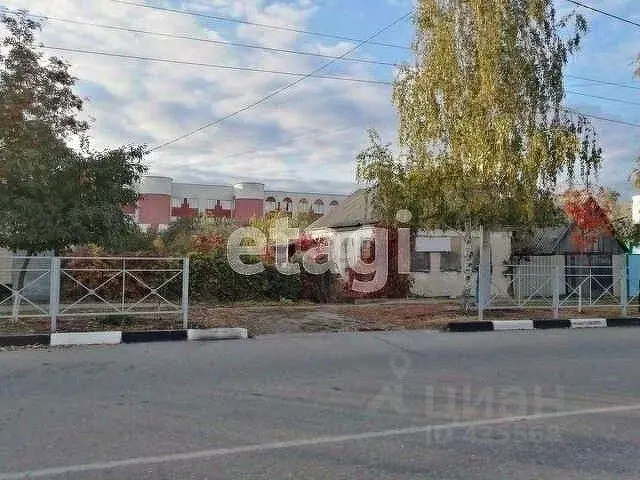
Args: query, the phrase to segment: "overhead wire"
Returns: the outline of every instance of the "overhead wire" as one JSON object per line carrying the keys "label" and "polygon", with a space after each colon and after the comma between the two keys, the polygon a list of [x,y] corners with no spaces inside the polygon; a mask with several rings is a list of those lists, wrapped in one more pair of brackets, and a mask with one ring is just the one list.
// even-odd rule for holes
{"label": "overhead wire", "polygon": [[[335,63],[339,59],[334,59],[313,70],[307,74],[288,84],[275,90],[255,101],[235,111],[217,119],[206,123],[199,127],[162,143],[152,148],[151,151],[156,151],[183,140],[192,136],[204,130],[220,124],[244,112],[253,108],[294,87],[324,70]],[[411,16],[413,11],[404,14],[375,32],[367,38],[363,40],[343,53],[339,58],[344,58],[382,34]]]}
{"label": "overhead wire", "polygon": [[[160,37],[178,40],[184,40],[205,43],[219,46],[258,50],[262,51],[320,58],[327,59],[338,59],[344,62],[369,64],[396,67],[400,65],[398,62],[390,62],[372,59],[356,58],[339,58],[336,56],[313,52],[292,49],[278,48],[248,43],[213,39],[189,35],[154,31],[138,28],[116,25],[105,24],[51,16],[29,13],[26,15],[33,18],[56,22],[72,24],[123,32]],[[13,14],[19,13],[5,8],[4,11]]]}
{"label": "overhead wire", "polygon": [[[44,44],[42,48],[46,49],[71,53],[87,54],[91,55],[152,62],[201,67],[228,70],[245,71],[250,72],[272,74],[288,76],[303,77],[310,76],[307,74],[288,71],[267,69],[259,67],[249,67],[180,60],[128,54],[71,48],[53,46]],[[393,82],[370,79],[366,79],[333,75],[312,74],[310,77],[323,79],[336,80],[359,83],[378,85],[392,85]]]}
{"label": "overhead wire", "polygon": [[[196,17],[213,20],[254,26],[266,29],[270,29],[326,38],[361,43],[365,40],[343,35],[332,34],[301,29],[289,26],[255,22],[226,16],[209,14],[183,9],[179,9],[135,2],[127,0],[109,0],[112,2],[123,5],[131,6],[176,14]],[[366,41],[367,44],[408,50],[412,50],[410,46],[403,45],[371,41]]]}
{"label": "overhead wire", "polygon": [[640,23],[613,13],[597,8],[577,0],[566,0],[567,2],[585,9],[587,9],[625,23],[633,25],[640,28]]}

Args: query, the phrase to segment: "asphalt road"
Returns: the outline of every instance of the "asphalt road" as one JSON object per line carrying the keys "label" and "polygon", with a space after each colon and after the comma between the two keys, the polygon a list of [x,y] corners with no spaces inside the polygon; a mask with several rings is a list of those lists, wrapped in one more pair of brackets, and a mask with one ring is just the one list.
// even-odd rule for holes
{"label": "asphalt road", "polygon": [[595,331],[558,331],[519,333],[449,334],[423,332],[265,337],[243,342],[157,344],[0,353],[0,480],[30,478],[61,479],[392,479],[640,479],[640,329],[607,329]]}

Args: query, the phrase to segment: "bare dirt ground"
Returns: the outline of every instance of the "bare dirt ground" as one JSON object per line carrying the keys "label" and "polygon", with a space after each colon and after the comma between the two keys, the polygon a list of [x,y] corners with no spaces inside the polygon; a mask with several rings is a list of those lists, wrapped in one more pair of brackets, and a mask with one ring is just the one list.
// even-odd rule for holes
{"label": "bare dirt ground", "polygon": [[[249,304],[230,306],[218,306],[199,304],[190,306],[189,328],[246,327],[253,336],[268,334],[291,333],[419,330],[445,330],[447,323],[478,320],[477,314],[464,315],[457,301],[440,302],[436,301],[407,300],[378,303],[328,305],[298,304]],[[129,317],[58,319],[58,331],[69,332],[112,330],[166,330],[183,328],[178,317]],[[35,319],[22,319],[16,323],[0,318],[0,333],[31,333],[48,332],[50,327],[48,318]],[[485,320],[524,319],[549,319],[554,317],[549,309],[534,310],[501,310],[485,312]],[[621,316],[620,308],[587,308],[582,314],[573,309],[561,310],[560,318],[611,317]],[[637,308],[629,308],[629,315],[638,315]]]}
{"label": "bare dirt ground", "polygon": [[[387,304],[302,306],[298,307],[283,306],[269,307],[211,307],[203,305],[192,307],[191,316],[193,324],[203,328],[226,327],[246,327],[252,335],[282,333],[341,332],[366,331],[422,330],[444,330],[449,322],[477,321],[477,314],[464,315],[457,302],[438,303],[414,301]],[[492,320],[523,319],[553,319],[551,310],[498,310],[485,313],[485,318]],[[613,317],[620,316],[620,308],[596,308],[579,313],[575,310],[562,310],[560,318]]]}

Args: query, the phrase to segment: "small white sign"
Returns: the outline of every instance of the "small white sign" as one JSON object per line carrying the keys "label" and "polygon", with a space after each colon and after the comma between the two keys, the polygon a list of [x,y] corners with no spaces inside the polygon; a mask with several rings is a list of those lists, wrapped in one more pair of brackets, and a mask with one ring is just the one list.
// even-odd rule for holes
{"label": "small white sign", "polygon": [[451,238],[443,237],[417,237],[416,240],[416,248],[415,248],[417,252],[451,252]]}

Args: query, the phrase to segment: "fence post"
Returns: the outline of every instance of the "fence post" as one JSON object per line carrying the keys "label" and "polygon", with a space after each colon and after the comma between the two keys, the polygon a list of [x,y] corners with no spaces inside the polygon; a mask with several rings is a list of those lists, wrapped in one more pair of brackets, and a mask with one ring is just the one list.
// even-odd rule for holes
{"label": "fence post", "polygon": [[553,315],[554,319],[559,318],[560,296],[560,290],[561,270],[562,266],[557,265],[554,270],[553,289]]}
{"label": "fence post", "polygon": [[185,257],[183,260],[182,281],[182,315],[183,329],[188,329],[189,303],[189,257]]}
{"label": "fence post", "polygon": [[61,262],[60,257],[51,257],[50,273],[49,271],[50,279],[50,297],[49,301],[50,317],[50,330],[53,334],[57,329],[57,319],[60,309],[60,272]]}
{"label": "fence post", "polygon": [[582,299],[582,283],[580,283],[578,287],[578,312],[581,313],[583,312]]}
{"label": "fence post", "polygon": [[628,272],[625,258],[625,265],[622,272],[620,276],[621,286],[621,290],[620,297],[621,295],[622,312],[622,316],[625,317],[628,315],[628,302],[629,304],[628,295]]}

